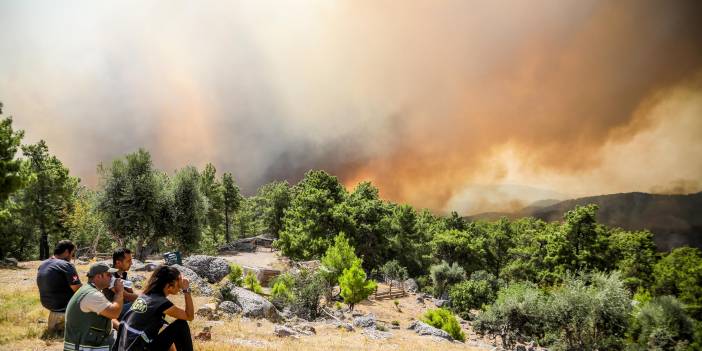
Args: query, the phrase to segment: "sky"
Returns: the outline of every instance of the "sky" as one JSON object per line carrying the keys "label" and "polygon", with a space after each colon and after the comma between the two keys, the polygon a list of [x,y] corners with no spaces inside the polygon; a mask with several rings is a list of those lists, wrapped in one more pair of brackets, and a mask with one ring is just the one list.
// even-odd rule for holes
{"label": "sky", "polygon": [[200,167],[211,161],[220,172],[232,172],[244,192],[251,195],[261,185],[276,179],[297,182],[308,169],[323,169],[340,178],[350,191],[360,181],[373,181],[384,198],[443,213],[454,211],[464,214],[515,210],[539,200],[623,192],[686,193],[702,191],[702,24],[702,1],[625,0],[619,1],[564,0],[500,1],[407,0],[188,1],[62,1],[8,0],[0,2],[0,100],[18,128],[26,130],[25,143],[46,139],[50,149],[89,187],[98,184],[97,166],[143,147],[150,151],[156,167],[171,172],[190,164]]}

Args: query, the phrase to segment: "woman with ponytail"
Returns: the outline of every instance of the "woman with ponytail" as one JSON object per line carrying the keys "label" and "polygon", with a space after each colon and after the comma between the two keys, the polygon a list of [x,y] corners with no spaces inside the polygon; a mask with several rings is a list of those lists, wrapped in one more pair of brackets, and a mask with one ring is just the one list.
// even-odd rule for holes
{"label": "woman with ponytail", "polygon": [[[120,325],[113,351],[138,351],[147,350],[152,351],[171,350],[175,349],[179,351],[192,351],[193,347],[188,321],[192,321],[194,317],[194,308],[189,286],[189,282],[176,268],[165,265],[161,265],[153,272],[146,285],[143,293],[134,302],[125,315]],[[176,295],[180,290],[184,294],[185,304],[184,310],[176,306],[167,299],[167,295]],[[161,330],[166,323],[164,319],[165,315],[178,319]]]}

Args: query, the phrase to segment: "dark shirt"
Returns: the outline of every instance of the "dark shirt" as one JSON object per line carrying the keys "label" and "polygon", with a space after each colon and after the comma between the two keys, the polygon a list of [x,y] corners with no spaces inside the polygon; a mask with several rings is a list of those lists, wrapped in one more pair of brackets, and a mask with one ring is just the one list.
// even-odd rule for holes
{"label": "dark shirt", "polygon": [[[157,335],[164,323],[165,311],[174,305],[161,293],[153,293],[148,295],[142,294],[135,300],[130,309],[124,316],[123,321],[120,326],[115,347],[120,350],[125,349],[130,345],[138,346],[134,350],[142,349],[144,342],[136,331],[144,332],[149,340],[153,340]],[[130,331],[125,329],[125,324],[129,326]]]}
{"label": "dark shirt", "polygon": [[78,274],[73,264],[65,260],[52,257],[42,262],[38,270],[37,277],[37,283],[40,294],[40,299],[43,306],[51,311],[60,312],[65,311],[68,303],[74,293],[70,286],[81,284]]}

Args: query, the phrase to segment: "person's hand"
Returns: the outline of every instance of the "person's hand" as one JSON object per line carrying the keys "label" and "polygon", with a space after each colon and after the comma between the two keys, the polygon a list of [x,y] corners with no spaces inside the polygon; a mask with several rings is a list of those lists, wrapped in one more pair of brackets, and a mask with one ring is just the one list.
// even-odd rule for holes
{"label": "person's hand", "polygon": [[123,283],[122,279],[116,277],[113,289],[116,294],[118,294],[123,291]]}
{"label": "person's hand", "polygon": [[185,277],[182,274],[180,277],[180,285],[181,289],[185,289],[189,288],[189,280]]}

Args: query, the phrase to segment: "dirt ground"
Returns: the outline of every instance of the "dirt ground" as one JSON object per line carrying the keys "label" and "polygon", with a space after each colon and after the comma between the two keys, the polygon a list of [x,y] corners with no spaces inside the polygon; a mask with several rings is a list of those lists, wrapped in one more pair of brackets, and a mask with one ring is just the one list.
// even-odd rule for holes
{"label": "dirt ground", "polygon": [[[388,329],[393,334],[390,338],[383,340],[374,340],[362,333],[360,329],[350,332],[338,329],[331,324],[323,322],[315,322],[316,335],[297,338],[280,338],[273,335],[274,324],[266,320],[255,320],[237,317],[224,321],[208,321],[198,317],[190,324],[194,336],[206,326],[212,326],[212,341],[195,341],[195,350],[223,351],[228,350],[428,350],[486,350],[490,348],[479,339],[466,326],[466,343],[442,341],[417,335],[412,331],[406,329],[413,319],[418,318],[429,308],[433,307],[429,301],[426,305],[418,304],[414,295],[398,299],[400,310],[395,309],[393,300],[364,301],[355,308],[362,313],[373,313],[379,320],[389,324],[393,321],[400,322],[400,329]],[[0,350],[62,350],[62,337],[45,335],[48,312],[40,305],[35,281],[36,271],[40,261],[21,262],[18,269],[0,269]],[[238,263],[245,259],[249,266],[253,262],[264,267],[276,267],[277,257],[275,253],[260,253],[235,255],[227,258]],[[210,302],[214,302],[212,298],[196,296],[194,300],[196,308]],[[77,269],[84,283],[88,265],[77,265]],[[179,306],[184,306],[183,297],[179,295],[170,299]],[[388,286],[380,286],[381,291]]]}

